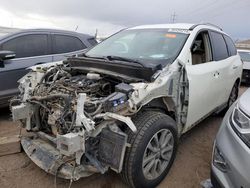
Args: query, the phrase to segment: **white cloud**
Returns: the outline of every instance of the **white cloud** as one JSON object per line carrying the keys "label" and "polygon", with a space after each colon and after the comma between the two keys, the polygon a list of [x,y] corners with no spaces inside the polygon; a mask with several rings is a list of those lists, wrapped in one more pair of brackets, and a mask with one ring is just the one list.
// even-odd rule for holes
{"label": "white cloud", "polygon": [[125,27],[105,22],[97,21],[93,20],[89,20],[77,17],[76,18],[72,17],[47,17],[42,15],[31,13],[29,13],[25,15],[17,15],[15,14],[0,8],[0,26],[11,27],[28,29],[31,28],[54,28],[75,31],[77,27],[77,31],[94,35],[96,31],[96,29],[98,29],[98,33],[103,36],[107,36],[112,34],[113,33]]}
{"label": "white cloud", "polygon": [[111,23],[93,20],[81,18],[76,17],[76,18],[67,17],[63,18],[60,18],[56,17],[58,18],[53,18],[54,21],[56,21],[57,25],[58,26],[63,29],[72,30],[74,31],[77,27],[78,28],[77,31],[84,33],[93,34],[91,35],[95,34],[97,28],[99,33],[99,34],[107,36],[108,35],[110,35],[124,28],[124,26],[116,25]]}
{"label": "white cloud", "polygon": [[[179,0],[172,1],[166,0],[159,0],[155,1],[149,0],[100,0],[96,1],[90,0],[35,0],[27,0],[23,1],[17,0],[1,0],[0,9],[0,15],[8,15],[6,16],[1,16],[0,24],[8,26],[12,25],[17,27],[58,27],[64,29],[74,30],[78,24],[79,28],[78,31],[94,34],[97,27],[104,36],[110,34],[122,28],[135,25],[161,23],[167,23],[171,21],[171,15],[175,12],[177,16],[176,18],[177,22],[187,22],[198,23],[202,21],[205,22],[210,22],[218,25],[225,29],[225,31],[236,38],[241,37],[249,37],[249,33],[250,27],[248,19],[250,15],[249,9],[250,5],[250,0],[189,0],[191,1]],[[5,13],[7,9],[9,12]]]}
{"label": "white cloud", "polygon": [[0,25],[8,27],[12,27],[13,23],[12,24],[12,19],[13,15],[9,12],[3,9],[0,9],[0,17],[1,17],[0,21]]}
{"label": "white cloud", "polygon": [[41,18],[37,19],[39,18],[36,15],[28,14],[24,17],[16,15],[15,14],[5,10],[1,9],[0,10],[0,17],[1,17],[0,21],[0,25],[3,26],[8,27],[25,28],[45,28],[43,27],[52,28],[58,28],[58,26],[52,22],[47,19],[45,19],[41,16],[38,16]]}

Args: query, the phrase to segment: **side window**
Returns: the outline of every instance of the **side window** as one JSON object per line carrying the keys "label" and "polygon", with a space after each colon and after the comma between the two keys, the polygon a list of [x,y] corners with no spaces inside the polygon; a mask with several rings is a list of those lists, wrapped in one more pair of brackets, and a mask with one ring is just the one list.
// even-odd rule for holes
{"label": "side window", "polygon": [[81,41],[81,40],[75,37],[66,35],[61,35],[55,34],[54,36],[54,40],[53,53],[55,54],[66,53],[81,50],[86,48],[86,47]]}
{"label": "side window", "polygon": [[2,44],[2,50],[7,50],[12,51],[16,53],[16,58],[20,58],[36,56],[48,55],[49,54],[48,43],[48,35],[44,34],[29,34],[27,35],[19,36],[6,42]]}
{"label": "side window", "polygon": [[228,49],[229,55],[232,56],[233,56],[237,54],[237,51],[234,43],[231,38],[225,35],[224,36]]}
{"label": "side window", "polygon": [[199,33],[195,39],[191,48],[192,58],[192,64],[195,65],[204,63],[209,62],[212,60],[211,44],[210,41],[209,36],[207,31],[202,31],[204,32]]}
{"label": "side window", "polygon": [[88,41],[92,46],[95,46],[97,43],[96,39],[94,38],[89,38]]}
{"label": "side window", "polygon": [[215,32],[211,32],[212,46],[213,52],[213,56],[215,61],[218,61],[228,58],[228,53],[226,44],[224,39],[222,35],[222,34]]}

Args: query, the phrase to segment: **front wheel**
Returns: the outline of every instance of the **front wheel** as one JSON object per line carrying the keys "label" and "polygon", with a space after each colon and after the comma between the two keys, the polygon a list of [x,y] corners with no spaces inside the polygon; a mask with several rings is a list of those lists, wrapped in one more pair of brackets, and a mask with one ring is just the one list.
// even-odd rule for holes
{"label": "front wheel", "polygon": [[164,179],[172,165],[176,154],[178,138],[177,134],[177,130],[175,122],[172,118],[164,114],[157,112],[146,111],[137,116],[134,120],[136,127],[137,125],[138,132],[135,134],[129,131],[128,134],[128,141],[131,145],[131,147],[127,149],[125,157],[123,169],[122,174],[123,179],[132,187],[155,187]]}

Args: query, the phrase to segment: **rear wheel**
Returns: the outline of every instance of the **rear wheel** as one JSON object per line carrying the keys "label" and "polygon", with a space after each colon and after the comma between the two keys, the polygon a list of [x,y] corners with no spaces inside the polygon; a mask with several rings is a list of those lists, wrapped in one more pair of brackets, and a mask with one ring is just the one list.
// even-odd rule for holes
{"label": "rear wheel", "polygon": [[225,114],[231,106],[237,99],[238,98],[238,94],[239,90],[238,83],[236,82],[233,87],[230,94],[227,104],[227,105],[223,110],[218,113],[219,116],[224,116]]}
{"label": "rear wheel", "polygon": [[238,88],[238,83],[236,82],[233,87],[232,89],[228,100],[227,109],[229,109],[232,104],[237,100],[238,96],[239,86]]}
{"label": "rear wheel", "polygon": [[154,112],[146,111],[137,116],[134,120],[138,130],[139,131],[135,134],[130,131],[128,133],[128,141],[131,145],[126,152],[122,174],[123,179],[132,187],[154,187],[158,185],[164,178],[167,174],[174,160],[176,154],[178,137],[175,122],[172,118],[164,114],[158,112]]}

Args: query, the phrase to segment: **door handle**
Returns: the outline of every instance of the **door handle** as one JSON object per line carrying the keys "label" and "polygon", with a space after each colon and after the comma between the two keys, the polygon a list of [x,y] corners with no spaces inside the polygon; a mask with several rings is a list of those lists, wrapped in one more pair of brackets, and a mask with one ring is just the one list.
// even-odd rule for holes
{"label": "door handle", "polygon": [[238,67],[239,66],[233,65],[233,69],[237,69]]}
{"label": "door handle", "polygon": [[214,73],[214,77],[218,78],[220,74],[221,73],[217,71]]}
{"label": "door handle", "polygon": [[34,65],[40,65],[46,63],[44,62],[39,62]]}

